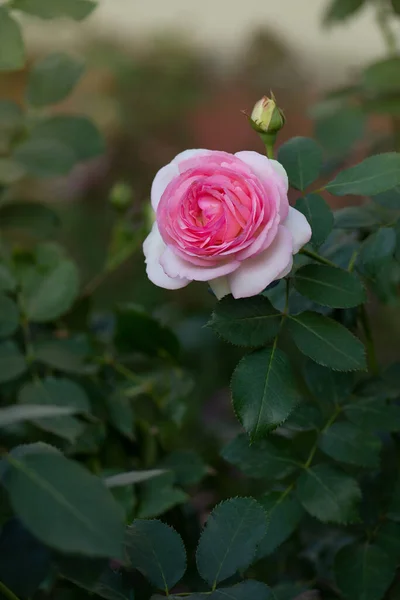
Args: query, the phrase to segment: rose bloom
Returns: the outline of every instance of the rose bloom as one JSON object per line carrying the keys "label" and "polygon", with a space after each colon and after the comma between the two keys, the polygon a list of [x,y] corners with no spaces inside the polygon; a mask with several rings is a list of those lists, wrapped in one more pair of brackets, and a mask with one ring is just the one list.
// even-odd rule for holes
{"label": "rose bloom", "polygon": [[156,217],[152,230],[143,245],[149,279],[155,284],[166,289],[176,289],[184,287],[192,281],[208,281],[218,299],[230,293],[236,298],[249,297],[260,293],[272,282],[287,275],[292,267],[293,257],[311,238],[311,228],[302,213],[289,206],[287,194],[288,188],[287,174],[281,164],[253,151],[242,151],[233,155],[226,152],[197,149],[182,152],[156,174],[151,190],[151,201]]}

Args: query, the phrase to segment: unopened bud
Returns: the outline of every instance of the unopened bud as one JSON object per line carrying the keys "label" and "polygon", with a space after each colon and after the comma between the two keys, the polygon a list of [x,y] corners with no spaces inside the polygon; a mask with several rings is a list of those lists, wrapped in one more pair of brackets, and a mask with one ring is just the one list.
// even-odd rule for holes
{"label": "unopened bud", "polygon": [[283,126],[285,122],[285,118],[282,111],[277,106],[273,94],[271,99],[265,96],[256,103],[251,114],[250,119],[253,128],[259,133],[277,134]]}
{"label": "unopened bud", "polygon": [[132,199],[132,191],[130,186],[124,183],[120,182],[115,184],[111,190],[109,200],[110,198],[110,202],[114,208],[124,211],[131,205]]}

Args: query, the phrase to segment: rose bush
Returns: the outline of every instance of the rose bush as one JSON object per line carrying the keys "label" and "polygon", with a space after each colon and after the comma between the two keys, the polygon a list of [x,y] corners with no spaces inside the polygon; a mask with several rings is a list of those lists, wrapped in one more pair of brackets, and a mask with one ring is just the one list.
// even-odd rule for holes
{"label": "rose bush", "polygon": [[198,149],[185,151],[177,156],[156,174],[151,191],[151,202],[156,215],[155,223],[143,246],[149,279],[157,285],[169,289],[179,289],[194,281],[208,281],[218,299],[230,293],[236,298],[250,297],[263,291],[271,282],[287,275],[292,267],[293,257],[311,238],[311,229],[303,214],[288,205],[288,178],[285,170],[281,164],[253,151],[242,151],[234,155],[223,152]]}

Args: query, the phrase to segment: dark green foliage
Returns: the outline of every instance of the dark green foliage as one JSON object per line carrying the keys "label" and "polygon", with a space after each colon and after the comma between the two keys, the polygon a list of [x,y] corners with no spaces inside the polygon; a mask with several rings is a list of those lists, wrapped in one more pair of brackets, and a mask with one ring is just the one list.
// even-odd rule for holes
{"label": "dark green foliage", "polygon": [[290,184],[297,189],[303,191],[319,177],[322,167],[322,150],[317,142],[309,138],[299,137],[291,139],[280,147],[278,154],[278,160],[286,169],[289,179]]}

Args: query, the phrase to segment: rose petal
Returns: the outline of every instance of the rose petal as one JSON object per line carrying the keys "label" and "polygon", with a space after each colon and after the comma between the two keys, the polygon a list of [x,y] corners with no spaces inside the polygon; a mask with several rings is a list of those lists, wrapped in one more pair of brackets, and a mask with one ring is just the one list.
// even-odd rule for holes
{"label": "rose petal", "polygon": [[160,287],[173,290],[184,287],[190,283],[189,280],[181,278],[172,278],[167,275],[166,274],[160,264],[160,258],[166,247],[166,246],[160,235],[157,224],[154,223],[151,231],[143,243],[143,250],[146,261],[146,271],[149,279],[156,285]]}
{"label": "rose petal", "polygon": [[262,180],[274,178],[279,191],[280,201],[279,213],[282,221],[287,218],[289,206],[287,195],[288,185],[288,177],[284,168],[278,161],[271,159],[254,151],[242,151],[237,153],[234,155],[251,167],[252,171]]}
{"label": "rose petal", "polygon": [[293,239],[293,254],[295,254],[311,239],[312,231],[308,222],[304,215],[294,208],[290,206],[288,218],[281,224],[290,231]]}
{"label": "rose petal", "polygon": [[211,288],[218,300],[219,300],[225,296],[230,294],[231,292],[228,279],[225,275],[224,277],[219,277],[209,281],[210,288]]}
{"label": "rose petal", "polygon": [[228,277],[229,283],[232,293],[235,298],[251,297],[260,293],[273,281],[281,277],[281,273],[287,269],[292,260],[292,237],[288,229],[280,226],[277,234],[273,242],[267,249],[256,256],[245,260],[240,267]]}
{"label": "rose petal", "polygon": [[151,191],[151,203],[154,211],[156,211],[160,200],[166,188],[169,184],[175,177],[179,175],[179,169],[177,165],[173,162],[160,169],[155,176],[152,184]]}
{"label": "rose petal", "polygon": [[172,163],[178,164],[182,162],[190,159],[194,157],[208,154],[212,151],[205,149],[189,149],[182,152],[175,156],[175,157],[172,161]]}
{"label": "rose petal", "polygon": [[171,277],[179,277],[197,281],[208,281],[231,273],[242,264],[238,261],[233,260],[228,263],[220,264],[213,267],[209,267],[197,266],[187,261],[175,254],[171,248],[167,247],[160,258],[160,262],[165,272]]}

